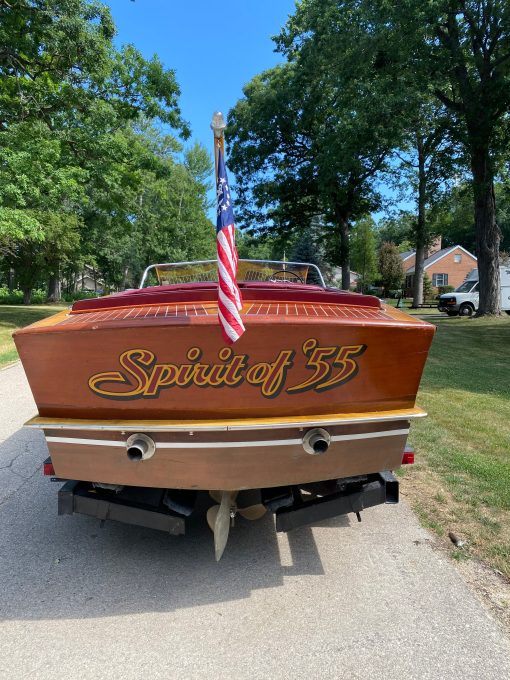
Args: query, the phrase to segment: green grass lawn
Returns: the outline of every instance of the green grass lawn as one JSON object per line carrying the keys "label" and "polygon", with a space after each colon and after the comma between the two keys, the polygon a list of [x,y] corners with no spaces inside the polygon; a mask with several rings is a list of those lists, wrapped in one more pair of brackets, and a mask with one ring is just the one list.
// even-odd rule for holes
{"label": "green grass lawn", "polygon": [[0,367],[16,360],[18,357],[12,337],[12,333],[17,329],[31,324],[39,320],[56,313],[66,307],[56,305],[52,306],[35,305],[30,306],[0,305]]}
{"label": "green grass lawn", "polygon": [[[427,307],[415,309],[411,309],[410,305],[412,301],[409,297],[403,301],[400,301],[399,308],[411,315],[416,315],[421,316],[431,314],[437,315],[442,314],[437,308],[437,301],[434,300],[434,307]],[[384,300],[385,303],[391,306],[396,307],[397,299],[389,298]],[[447,318],[446,313],[443,317]]]}
{"label": "green grass lawn", "polygon": [[419,393],[418,403],[428,411],[429,417],[414,423],[412,427],[411,442],[415,447],[417,464],[403,470],[403,489],[425,524],[443,536],[452,531],[467,541],[466,550],[453,552],[457,558],[470,553],[483,559],[510,577],[510,318],[480,319],[458,318],[434,320],[438,327]]}

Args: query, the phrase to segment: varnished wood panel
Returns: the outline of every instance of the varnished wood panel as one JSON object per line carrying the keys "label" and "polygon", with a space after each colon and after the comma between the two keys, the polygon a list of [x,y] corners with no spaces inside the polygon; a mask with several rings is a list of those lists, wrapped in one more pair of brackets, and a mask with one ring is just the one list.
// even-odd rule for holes
{"label": "varnished wood panel", "polygon": [[146,461],[134,462],[128,459],[125,448],[93,445],[47,442],[56,474],[63,478],[118,484],[166,488],[211,489],[235,490],[245,488],[259,488],[310,482],[378,472],[382,470],[397,468],[401,463],[407,436],[397,434],[390,436],[332,442],[326,453],[315,457],[306,453],[301,445],[247,446],[224,448],[157,448],[153,457]]}
{"label": "varnished wood panel", "polygon": [[[154,364],[188,364],[187,353],[193,346],[201,351],[199,362],[207,365],[220,364],[219,354],[224,348],[219,327],[211,317],[200,327],[183,323],[170,327],[156,320],[140,328],[96,325],[78,332],[52,332],[46,328],[30,333],[18,333],[15,338],[41,417],[103,419],[157,419],[188,420],[285,417],[315,415],[323,413],[356,413],[413,408],[419,383],[434,329],[429,324],[411,325],[389,325],[374,322],[336,323],[329,319],[318,319],[312,323],[293,323],[286,317],[284,323],[247,323],[247,331],[233,347],[234,355],[246,357],[247,366],[274,362],[283,349],[295,353],[281,390],[269,398],[263,395],[259,386],[242,381],[234,387],[196,386],[163,388],[153,395],[139,395],[132,398],[100,396],[89,387],[90,376],[122,370],[118,357],[127,350],[142,349],[154,355]],[[347,381],[323,392],[312,389],[296,393],[291,390],[311,377],[313,372],[302,349],[305,341],[314,339],[320,347],[337,347],[364,346],[363,352],[355,358],[356,370]],[[339,369],[332,367],[332,376]]]}
{"label": "varnished wood panel", "polygon": [[148,432],[163,431],[210,431],[227,430],[232,431],[252,429],[262,429],[271,430],[285,426],[325,426],[373,422],[378,423],[426,417],[426,412],[418,406],[414,408],[372,412],[335,414],[323,414],[311,416],[298,416],[271,418],[248,419],[212,420],[150,420],[142,419],[120,420],[96,420],[42,417],[36,416],[25,423],[25,427],[61,430],[89,431],[95,429],[110,431]]}

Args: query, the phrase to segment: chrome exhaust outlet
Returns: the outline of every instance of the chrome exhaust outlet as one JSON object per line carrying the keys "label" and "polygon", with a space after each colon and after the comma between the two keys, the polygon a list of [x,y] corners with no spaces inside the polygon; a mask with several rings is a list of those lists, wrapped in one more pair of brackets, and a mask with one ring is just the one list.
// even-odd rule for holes
{"label": "chrome exhaust outlet", "polygon": [[328,449],[331,442],[331,436],[327,431],[321,428],[314,428],[306,433],[303,439],[303,447],[305,451],[311,455],[323,455]]}
{"label": "chrome exhaust outlet", "polygon": [[127,440],[126,445],[128,458],[132,461],[141,461],[149,459],[154,455],[156,448],[156,444],[151,438],[144,434],[137,433],[130,436]]}

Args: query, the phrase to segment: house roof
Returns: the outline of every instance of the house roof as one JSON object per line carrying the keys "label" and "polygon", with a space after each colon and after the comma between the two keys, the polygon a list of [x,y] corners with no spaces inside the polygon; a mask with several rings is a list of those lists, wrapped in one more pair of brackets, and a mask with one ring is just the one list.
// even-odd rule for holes
{"label": "house roof", "polygon": [[415,255],[415,251],[413,250],[409,251],[407,251],[400,253],[400,258],[401,256],[402,261],[404,261],[414,255]]}
{"label": "house roof", "polygon": [[[425,270],[433,264],[445,256],[457,249],[461,250],[476,261],[476,257],[460,245],[455,245],[450,247],[442,249],[434,253],[424,261],[424,268]],[[415,270],[414,266],[406,271],[406,275],[414,274]]]}

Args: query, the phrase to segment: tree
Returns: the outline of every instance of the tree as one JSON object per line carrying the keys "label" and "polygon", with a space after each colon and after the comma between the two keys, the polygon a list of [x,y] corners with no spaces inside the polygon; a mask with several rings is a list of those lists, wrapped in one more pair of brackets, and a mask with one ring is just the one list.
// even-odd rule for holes
{"label": "tree", "polygon": [[413,232],[415,217],[410,211],[401,211],[397,216],[385,218],[378,223],[376,230],[377,246],[379,250],[384,242],[391,242],[398,246],[401,253],[413,249],[411,241],[413,237]]}
{"label": "tree", "polygon": [[418,307],[423,301],[424,292],[423,288],[424,266],[427,249],[434,235],[429,225],[428,214],[430,208],[438,198],[440,191],[446,189],[453,180],[456,150],[448,133],[443,107],[432,104],[425,94],[418,101],[408,120],[408,129],[403,141],[402,149],[397,153],[400,163],[400,183],[407,187],[407,192],[414,195],[417,210],[413,225],[413,238],[415,254],[415,269],[413,289],[413,306]]}
{"label": "tree", "polygon": [[[149,139],[155,123],[165,123],[187,139],[190,129],[181,117],[178,105],[179,90],[174,71],[166,69],[156,56],[147,61],[132,45],[117,49],[113,42],[115,29],[108,8],[97,2],[85,0],[0,0],[0,173],[0,247],[25,288],[25,300],[30,299],[30,287],[44,275],[48,278],[50,297],[58,297],[58,276],[63,266],[72,271],[87,257],[94,266],[102,259],[104,270],[123,269],[110,279],[119,285],[126,279],[126,259],[139,271],[138,257],[148,252],[151,239],[144,239],[140,224],[150,222],[153,236],[156,219],[162,222],[161,207],[172,199],[179,219],[190,220],[188,230],[171,239],[172,245],[195,228],[199,230],[189,241],[196,244],[211,226],[205,215],[206,193],[200,174],[207,170],[207,155],[200,149],[189,149],[183,163],[177,163],[174,156],[181,148],[174,137],[166,135],[164,154],[159,140]],[[142,217],[141,186],[152,178],[151,202],[159,206],[148,219],[148,200]],[[187,244],[181,252],[193,251]]]}
{"label": "tree", "polygon": [[500,314],[499,277],[499,251],[501,235],[497,222],[494,181],[506,147],[506,128],[510,102],[510,12],[507,0],[433,0],[425,4],[416,0],[407,0],[393,5],[382,0],[366,0],[360,12],[372,18],[371,30],[391,51],[392,67],[395,73],[417,71],[437,99],[447,109],[450,119],[450,131],[463,146],[469,161],[472,177],[476,247],[480,280],[480,299],[477,315]]}
{"label": "tree", "polygon": [[434,289],[432,282],[428,274],[425,272],[423,276],[423,294],[425,299],[429,299],[432,297]]}
{"label": "tree", "polygon": [[279,231],[303,228],[319,215],[324,216],[325,238],[337,244],[336,261],[342,266],[342,286],[348,289],[350,281],[349,250],[349,230],[352,222],[376,209],[381,201],[374,181],[384,168],[388,153],[395,141],[397,113],[405,102],[387,98],[388,82],[381,77],[375,88],[368,76],[376,56],[373,43],[367,39],[362,26],[353,22],[351,13],[338,14],[336,1],[308,2],[300,4],[277,40],[278,49],[287,57],[287,63],[256,76],[244,89],[244,98],[239,101],[229,114],[230,162],[239,184],[244,220],[249,224],[257,223],[265,228]]}
{"label": "tree", "polygon": [[403,112],[415,109],[416,87],[412,88],[400,77],[395,88],[395,74],[384,67],[383,45],[375,39],[366,15],[359,12],[360,0],[348,0],[340,3],[336,0],[305,0],[300,2],[277,39],[278,48],[298,67],[304,78],[315,82],[313,98],[323,118],[324,127],[327,131],[318,150],[327,160],[326,164],[332,186],[342,190],[335,197],[333,214],[338,225],[343,283],[345,287],[350,279],[348,260],[350,223],[374,211],[381,203],[376,181],[389,169],[387,161],[391,150],[399,145],[404,129]]}
{"label": "tree", "polygon": [[[61,208],[67,206],[72,210],[84,196],[83,184],[87,176],[86,172],[75,163],[71,164],[62,159],[62,143],[58,136],[37,120],[11,125],[8,131],[0,132],[0,201],[5,217],[10,213],[14,219],[17,213],[21,219],[24,210]],[[7,240],[9,227],[7,218],[0,234]],[[26,224],[26,228],[30,230],[30,219]],[[33,235],[27,231],[27,236]]]}
{"label": "tree", "polygon": [[62,162],[60,139],[39,120],[10,125],[9,130],[0,133],[0,213],[5,221],[0,220],[0,235],[7,267],[17,270],[19,282],[24,291],[25,303],[29,304],[33,285],[38,279],[43,269],[49,276],[59,271],[55,261],[59,254],[64,260],[70,252],[78,246],[77,232],[79,219],[76,213],[79,202],[85,198],[84,185],[87,175],[80,167]]}
{"label": "tree", "polygon": [[375,232],[375,224],[372,218],[364,218],[357,221],[351,233],[351,250],[352,256],[351,260],[353,269],[359,274],[358,285],[362,293],[366,292],[367,288],[373,283],[377,275],[377,260]]}
{"label": "tree", "polygon": [[44,230],[44,238],[42,242],[31,240],[26,240],[19,244],[14,257],[8,259],[11,266],[15,266],[19,285],[23,292],[23,304],[31,304],[32,291],[43,275],[49,282],[48,301],[53,302],[60,297],[59,285],[60,279],[60,268],[64,266],[74,258],[80,244],[79,221],[75,215],[58,212],[45,211],[35,215]]}
{"label": "tree", "polygon": [[[476,241],[473,211],[472,188],[469,182],[461,182],[449,192],[440,198],[431,209],[429,218],[431,223],[431,230],[442,235],[443,243],[445,247],[459,244],[471,252],[476,252]],[[497,222],[501,232],[501,239],[500,246],[502,250],[510,250],[510,192],[507,178],[503,177],[501,181],[496,182],[494,186],[496,201],[496,212]]]}
{"label": "tree", "polygon": [[237,207],[240,223],[249,229],[252,235],[267,235],[274,239],[288,241],[294,230],[305,229],[316,214],[321,213],[321,201],[312,156],[312,138],[306,130],[305,114],[301,109],[301,94],[294,66],[285,64],[256,76],[243,90],[244,96],[229,113],[226,139],[229,149],[229,165],[236,177]]}
{"label": "tree", "polygon": [[[374,107],[375,114],[383,118],[390,113],[391,121],[383,120],[387,130],[386,140],[395,148],[400,163],[399,182],[407,187],[407,199],[410,186],[417,204],[417,215],[411,226],[416,253],[415,299],[421,300],[424,255],[430,236],[426,221],[426,210],[437,194],[439,186],[451,175],[453,148],[444,120],[445,107],[437,102],[424,87],[420,74],[408,69],[395,70],[394,63],[399,57],[399,51],[392,45],[388,46],[374,29],[373,14],[357,0],[349,0],[339,3],[333,0],[307,0],[300,4],[280,39],[287,50],[308,66],[307,75],[313,73],[317,63],[324,63],[325,76],[321,72],[321,86],[329,85],[328,74],[332,74],[342,88],[351,95],[351,102],[343,104],[354,109],[359,120],[361,106],[367,108]],[[336,95],[335,106],[341,106],[337,89],[332,88]],[[377,124],[372,119],[372,130],[377,138]],[[356,145],[361,144],[358,130],[354,135]],[[353,148],[348,146],[345,151],[352,154]],[[366,98],[367,90],[372,94]],[[363,110],[361,118],[367,115]]]}
{"label": "tree", "polygon": [[134,120],[141,111],[151,118],[158,118],[188,136],[188,127],[181,117],[178,105],[179,90],[174,71],[165,69],[157,56],[147,61],[131,44],[118,50],[114,46],[115,27],[109,9],[96,0],[0,0],[0,95],[2,103],[0,115],[0,130],[6,130],[11,124],[34,119],[43,121],[52,129],[66,119],[74,120],[77,113],[81,115],[97,107],[99,102],[107,103],[115,112],[118,118]]}
{"label": "tree", "polygon": [[278,244],[272,236],[264,235],[256,235],[252,234],[247,231],[239,231],[236,236],[236,244],[240,260],[241,259],[276,260],[281,259],[282,254],[278,248]]}
{"label": "tree", "polygon": [[[382,169],[387,149],[374,135],[374,125],[360,114],[355,121],[336,120],[334,125],[326,121],[326,116],[319,116],[320,108],[311,104],[313,97],[310,93],[305,95],[293,79],[293,68],[279,67],[258,77],[244,89],[245,99],[240,101],[229,115],[230,164],[237,178],[243,221],[249,226],[256,224],[279,233],[288,233],[295,229],[303,229],[318,215],[326,216],[325,225],[333,224],[338,231],[340,246],[335,259],[341,264],[343,273],[342,286],[348,288],[350,279],[349,254],[349,228],[351,220],[376,208],[378,204],[378,196],[373,186],[373,177]],[[297,112],[306,96],[310,107],[300,116]],[[285,105],[292,93],[294,98],[290,105]],[[331,230],[325,226],[325,236]]]}
{"label": "tree", "polygon": [[[313,236],[313,229],[311,233],[303,233],[299,235],[292,248],[289,255],[289,260],[295,262],[302,262],[316,265],[322,274],[326,267],[322,255],[321,248],[315,240]],[[321,281],[315,269],[310,269],[307,278],[307,283],[320,285]]]}
{"label": "tree", "polygon": [[185,152],[183,162],[178,162],[177,157],[180,147],[174,138],[163,134],[146,122],[142,125],[127,129],[116,134],[113,158],[107,158],[96,169],[98,180],[90,184],[87,208],[84,215],[84,249],[89,261],[94,261],[108,287],[115,288],[137,285],[147,264],[158,262],[179,261],[212,257],[215,252],[215,230],[206,215],[208,180],[212,173],[211,161],[204,148],[196,144]]}
{"label": "tree", "polygon": [[401,258],[397,248],[393,243],[383,243],[379,253],[379,271],[384,291],[386,297],[390,291],[401,288],[404,280],[404,272]]}

